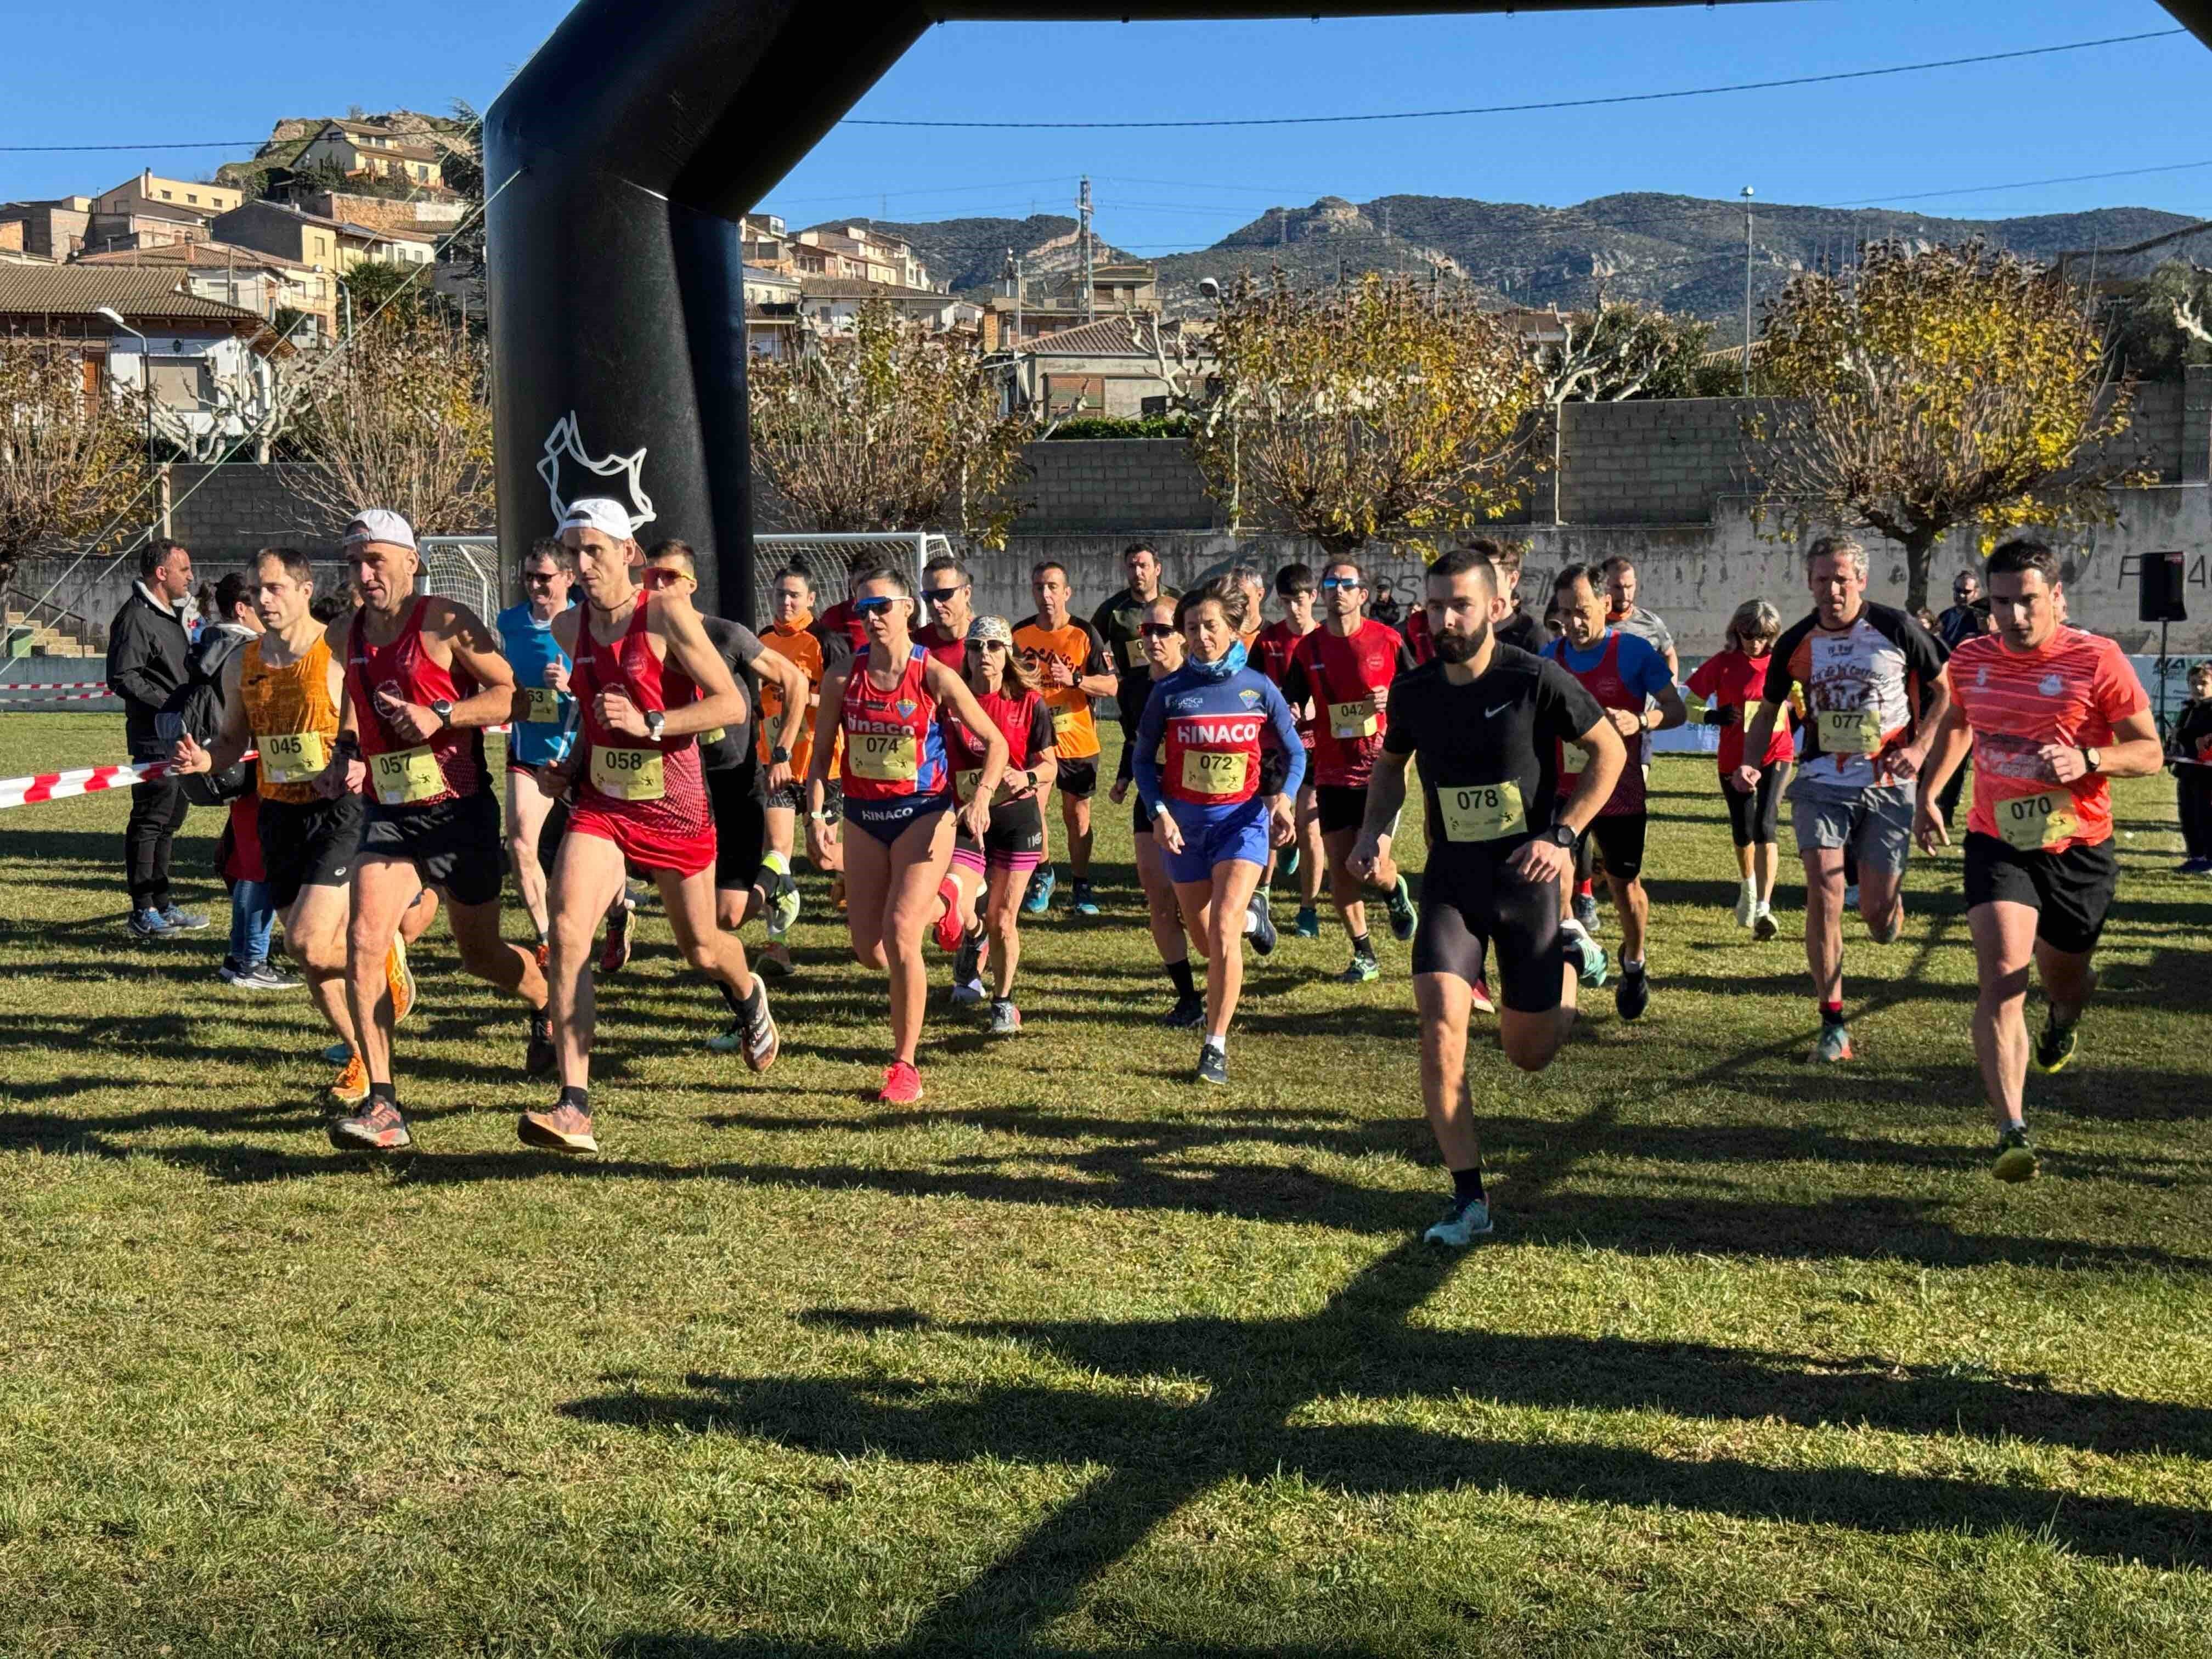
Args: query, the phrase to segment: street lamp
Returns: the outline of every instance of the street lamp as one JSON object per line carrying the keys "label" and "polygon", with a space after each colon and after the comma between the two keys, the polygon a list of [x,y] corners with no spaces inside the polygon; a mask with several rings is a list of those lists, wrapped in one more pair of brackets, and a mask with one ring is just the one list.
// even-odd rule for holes
{"label": "street lamp", "polygon": [[1741,192],[1745,205],[1746,246],[1744,301],[1744,338],[1742,373],[1742,392],[1748,398],[1751,386],[1753,240],[1753,188],[1747,185]]}
{"label": "street lamp", "polygon": [[[96,313],[113,326],[137,337],[141,349],[142,395],[144,405],[144,440],[150,484],[155,471],[152,410],[153,388],[151,376],[150,344],[146,336],[129,325],[116,309],[102,306]],[[150,541],[158,527],[158,501],[155,507],[156,517],[149,525],[149,538]]]}

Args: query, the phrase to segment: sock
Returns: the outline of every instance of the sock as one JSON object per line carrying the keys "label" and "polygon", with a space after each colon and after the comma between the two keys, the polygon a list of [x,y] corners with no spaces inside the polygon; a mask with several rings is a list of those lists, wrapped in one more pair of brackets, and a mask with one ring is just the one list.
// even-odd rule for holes
{"label": "sock", "polygon": [[1248,903],[1242,932],[1248,937],[1258,932],[1259,915],[1256,902]]}
{"label": "sock", "polygon": [[1820,1005],[1822,1021],[1826,1024],[1843,1024],[1843,1003],[1839,1000],[1824,1001]]}
{"label": "sock", "polygon": [[374,1083],[370,1086],[369,1097],[372,1103],[380,1101],[397,1107],[396,1085],[389,1082]]}
{"label": "sock", "polygon": [[[744,1001],[729,983],[717,977],[713,982],[734,1018],[743,1018]],[[757,994],[759,988],[757,981],[755,989]]]}
{"label": "sock", "polygon": [[1187,958],[1182,961],[1165,963],[1166,970],[1177,992],[1179,999],[1190,999],[1195,996],[1195,988],[1190,963]]}
{"label": "sock", "polygon": [[1644,961],[1641,957],[1632,960],[1624,957],[1620,964],[1624,974],[1637,974],[1644,971]]}
{"label": "sock", "polygon": [[1364,933],[1354,937],[1352,942],[1353,954],[1358,957],[1373,958],[1374,953],[1369,935]]}
{"label": "sock", "polygon": [[1574,896],[1577,899],[1594,898],[1595,885],[1593,878],[1577,880]]}
{"label": "sock", "polygon": [[1226,1048],[1226,1033],[1217,1035],[1208,1035],[1205,1039],[1202,1046],[1212,1048],[1225,1056]]}
{"label": "sock", "polygon": [[1480,1164],[1466,1170],[1450,1171],[1454,1185],[1455,1198],[1461,1201],[1486,1201]]}
{"label": "sock", "polygon": [[589,1115],[587,1088],[564,1085],[561,1089],[556,1108],[572,1107],[586,1115]]}

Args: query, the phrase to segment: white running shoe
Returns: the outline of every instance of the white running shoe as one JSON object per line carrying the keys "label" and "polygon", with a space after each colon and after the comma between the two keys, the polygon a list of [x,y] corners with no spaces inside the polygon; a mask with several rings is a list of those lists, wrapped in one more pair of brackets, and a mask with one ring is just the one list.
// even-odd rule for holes
{"label": "white running shoe", "polygon": [[1755,885],[1747,882],[1741,886],[1734,912],[1735,923],[1739,928],[1750,928],[1759,908]]}
{"label": "white running shoe", "polygon": [[1486,1200],[1461,1200],[1454,1197],[1443,1218],[1431,1226],[1424,1235],[1424,1242],[1456,1249],[1465,1249],[1477,1239],[1492,1234],[1492,1225]]}

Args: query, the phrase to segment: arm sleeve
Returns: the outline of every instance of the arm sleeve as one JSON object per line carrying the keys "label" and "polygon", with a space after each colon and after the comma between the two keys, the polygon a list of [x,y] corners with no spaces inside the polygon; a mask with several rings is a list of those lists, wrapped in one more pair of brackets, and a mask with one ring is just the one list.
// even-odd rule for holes
{"label": "arm sleeve", "polygon": [[1303,651],[1294,647],[1279,684],[1279,690],[1285,702],[1291,703],[1302,703],[1310,701],[1313,695],[1305,667]]}
{"label": "arm sleeve", "polygon": [[1540,667],[1535,696],[1535,731],[1540,737],[1547,736],[1565,742],[1576,740],[1606,717],[1604,710],[1592,694],[1554,660],[1547,659]]}
{"label": "arm sleeve", "polygon": [[1166,700],[1158,693],[1159,683],[1155,683],[1152,694],[1145,704],[1138,726],[1134,746],[1133,774],[1139,799],[1150,811],[1161,811],[1162,799],[1159,773],[1156,758],[1164,732]]}
{"label": "arm sleeve", "polygon": [[1288,769],[1280,793],[1295,798],[1303,784],[1307,764],[1304,746],[1287,700],[1278,688],[1260,675],[1261,684],[1265,687],[1263,705],[1268,713],[1278,741],[1287,756]]}

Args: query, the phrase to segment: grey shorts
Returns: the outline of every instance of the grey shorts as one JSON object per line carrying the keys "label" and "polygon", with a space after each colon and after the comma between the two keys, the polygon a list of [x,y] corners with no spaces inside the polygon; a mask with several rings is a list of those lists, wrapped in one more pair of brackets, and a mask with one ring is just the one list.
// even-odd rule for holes
{"label": "grey shorts", "polygon": [[1860,867],[1894,875],[1905,870],[1910,852],[1915,806],[1912,791],[1906,786],[1870,786],[1853,794],[1838,794],[1804,789],[1802,783],[1790,791],[1796,844],[1801,854],[1815,849],[1850,849]]}

